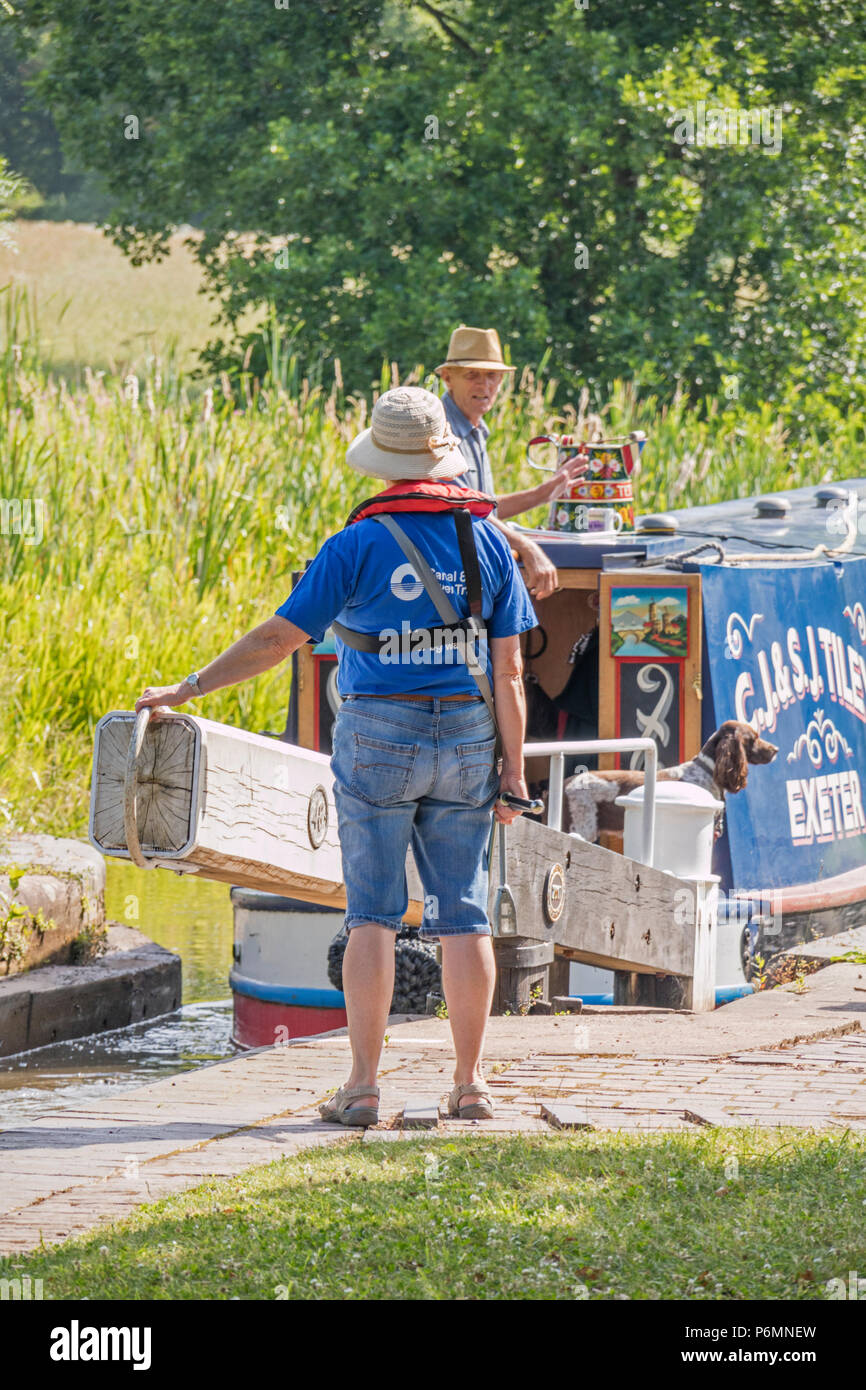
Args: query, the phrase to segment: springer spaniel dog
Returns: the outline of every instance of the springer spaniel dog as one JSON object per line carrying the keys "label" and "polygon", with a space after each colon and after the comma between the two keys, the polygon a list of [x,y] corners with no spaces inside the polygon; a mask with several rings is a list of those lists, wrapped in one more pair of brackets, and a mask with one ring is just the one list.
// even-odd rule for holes
{"label": "springer spaniel dog", "polygon": [[[724,792],[735,793],[746,787],[749,764],[767,764],[775,758],[778,748],[759,737],[749,724],[728,719],[708,740],[696,757],[675,767],[659,769],[658,780],[681,780],[694,783],[711,792],[716,800],[724,801]],[[615,805],[616,798],[627,794],[644,781],[644,771],[622,770],[579,773],[565,781],[563,789],[563,830],[594,842],[602,831],[623,832],[624,810]]]}

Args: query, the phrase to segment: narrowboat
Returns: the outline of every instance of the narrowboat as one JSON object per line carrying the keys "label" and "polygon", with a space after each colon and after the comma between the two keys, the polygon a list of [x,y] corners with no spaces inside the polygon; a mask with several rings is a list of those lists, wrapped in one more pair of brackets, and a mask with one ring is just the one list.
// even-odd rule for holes
{"label": "narrowboat", "polygon": [[[523,640],[528,703],[527,740],[653,737],[662,769],[692,760],[723,721],[737,719],[779,748],[773,762],[751,769],[745,789],[728,797],[711,864],[720,886],[716,1002],[749,990],[756,968],[790,945],[866,922],[866,482],[858,479],[633,518],[630,496],[612,498],[623,519],[606,524],[603,494],[551,508],[550,529],[528,531],[558,568],[559,589],[535,605],[539,623]],[[275,1026],[308,1033],[342,1020],[342,996],[324,980],[325,949],[310,958],[309,943],[332,936],[339,924],[326,913],[297,930],[300,915],[315,917],[317,909],[243,893],[235,897],[237,963],[232,975],[238,1041],[247,1046],[273,1041]],[[323,643],[309,643],[295,654],[284,740],[327,754],[338,702],[335,644],[328,633]],[[572,964],[570,991],[599,1001],[610,997],[612,972]],[[640,767],[640,754],[607,754],[579,759],[584,768]],[[527,777],[537,790],[544,786],[547,764],[529,757]],[[622,850],[612,834],[601,842]]]}

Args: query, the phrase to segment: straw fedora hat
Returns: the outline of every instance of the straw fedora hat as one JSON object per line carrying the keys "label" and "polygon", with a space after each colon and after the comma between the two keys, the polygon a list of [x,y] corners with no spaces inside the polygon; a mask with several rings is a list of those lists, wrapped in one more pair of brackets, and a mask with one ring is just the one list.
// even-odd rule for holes
{"label": "straw fedora hat", "polygon": [[437,374],[444,367],[453,367],[476,368],[512,372],[516,369],[504,362],[499,337],[495,329],[483,329],[461,325],[451,335],[446,361],[434,369]]}
{"label": "straw fedora hat", "polygon": [[346,458],[349,465],[360,473],[391,481],[420,479],[449,480],[467,471],[468,464],[448,423],[442,401],[432,393],[419,387],[398,387],[385,392],[375,402],[371,418],[371,426],[353,439],[348,448]]}

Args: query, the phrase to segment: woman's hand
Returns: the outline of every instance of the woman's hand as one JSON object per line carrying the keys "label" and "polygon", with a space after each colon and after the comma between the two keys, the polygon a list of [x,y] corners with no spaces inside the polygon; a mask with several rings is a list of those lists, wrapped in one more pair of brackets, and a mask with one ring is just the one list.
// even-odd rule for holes
{"label": "woman's hand", "polygon": [[[503,770],[500,779],[499,794],[508,793],[528,800],[528,791],[523,773],[515,774]],[[494,808],[494,816],[497,821],[506,825],[511,823],[523,812],[519,809],[500,804],[498,798]]]}
{"label": "woman's hand", "polygon": [[193,698],[193,693],[191,688],[185,680],[174,686],[152,688],[148,686],[135,704],[134,709],[137,714],[143,708],[160,706],[169,707],[177,706],[187,702]]}

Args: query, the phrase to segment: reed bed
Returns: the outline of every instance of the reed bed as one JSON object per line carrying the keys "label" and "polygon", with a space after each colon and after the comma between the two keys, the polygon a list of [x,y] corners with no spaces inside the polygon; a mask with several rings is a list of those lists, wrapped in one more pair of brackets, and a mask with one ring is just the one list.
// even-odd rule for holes
{"label": "reed bed", "polygon": [[[75,387],[44,369],[26,294],[10,286],[0,292],[0,649],[0,829],[85,835],[93,729],[102,713],[131,705],[144,686],[173,683],[270,614],[291,589],[291,576],[343,522],[352,505],[377,487],[344,466],[345,444],[368,423],[371,401],[345,392],[336,362],[325,380],[305,367],[272,329],[268,342],[269,371],[261,383],[244,374],[194,383],[169,356],[145,372],[117,378],[89,370]],[[604,404],[583,395],[563,408],[554,378],[525,371],[501,396],[490,418],[492,455],[501,491],[529,485],[539,477],[525,464],[524,445],[535,432],[580,429],[588,413],[598,412],[607,435],[643,428],[649,437],[638,482],[639,510],[648,512],[862,474],[866,420],[858,415],[810,429],[808,418],[781,421],[770,408],[748,415],[735,402],[646,397],[633,383],[615,383]],[[207,716],[256,730],[282,728],[290,686],[287,666],[235,689],[216,693],[202,707]],[[14,504],[29,502],[30,535],[16,532]],[[396,365],[383,367],[380,390],[401,380]],[[420,367],[405,380],[432,383]],[[545,508],[521,520],[543,522]]]}

